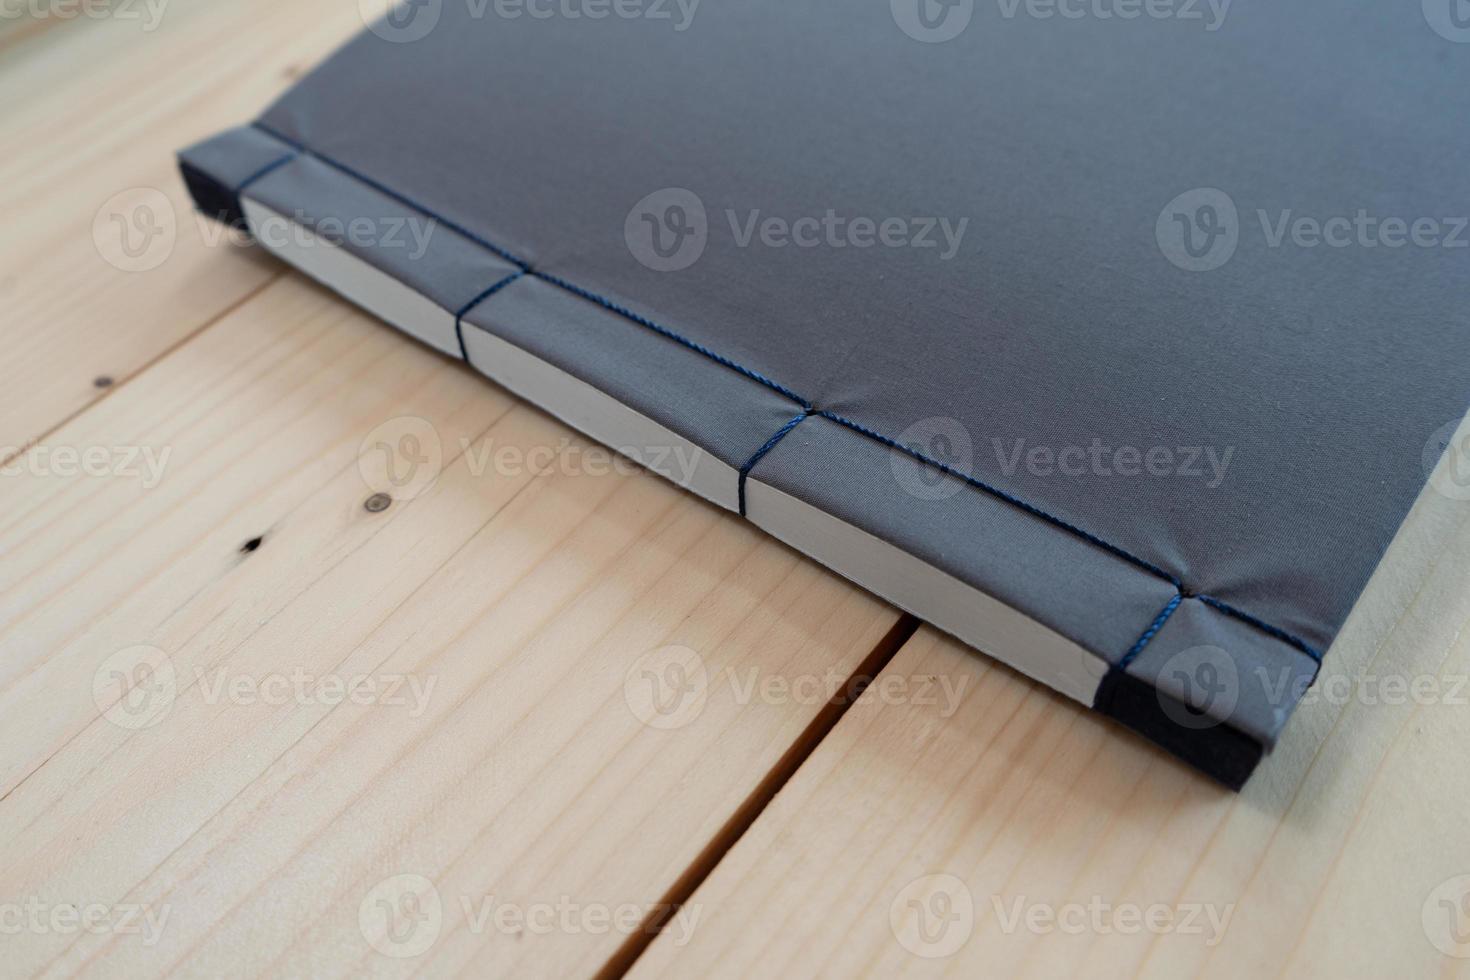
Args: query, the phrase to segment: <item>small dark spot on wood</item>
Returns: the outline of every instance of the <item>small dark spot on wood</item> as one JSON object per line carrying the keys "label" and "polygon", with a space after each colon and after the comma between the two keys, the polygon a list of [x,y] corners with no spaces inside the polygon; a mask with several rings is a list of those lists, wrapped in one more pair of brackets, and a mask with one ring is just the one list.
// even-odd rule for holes
{"label": "small dark spot on wood", "polygon": [[385,493],[375,493],[365,500],[364,507],[369,513],[378,513],[387,509],[392,504],[392,497]]}
{"label": "small dark spot on wood", "polygon": [[241,546],[240,551],[243,554],[250,554],[257,550],[263,542],[263,537],[258,536],[247,541]]}
{"label": "small dark spot on wood", "polygon": [[114,384],[114,380],[111,376],[103,375],[95,378],[93,383],[96,388],[103,389],[110,387]]}

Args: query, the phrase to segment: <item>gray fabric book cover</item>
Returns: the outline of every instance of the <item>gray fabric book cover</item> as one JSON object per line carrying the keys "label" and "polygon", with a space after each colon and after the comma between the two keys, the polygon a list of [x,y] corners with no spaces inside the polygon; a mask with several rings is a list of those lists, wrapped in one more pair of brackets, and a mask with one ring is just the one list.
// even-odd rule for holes
{"label": "gray fabric book cover", "polygon": [[368,309],[982,650],[1105,712],[1237,788],[1278,737],[1470,402],[1470,230],[1470,28],[1453,6],[1340,2],[1087,4],[963,0],[666,2],[416,0],[374,23],[258,118],[180,153],[183,175],[203,213],[250,227],[257,240]]}

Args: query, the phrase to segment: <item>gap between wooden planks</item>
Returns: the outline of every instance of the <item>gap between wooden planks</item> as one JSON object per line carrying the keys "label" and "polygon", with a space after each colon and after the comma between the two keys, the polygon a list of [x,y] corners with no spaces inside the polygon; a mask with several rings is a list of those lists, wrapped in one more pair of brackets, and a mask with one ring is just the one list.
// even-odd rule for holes
{"label": "gap between wooden planks", "polygon": [[[0,825],[21,856],[6,873],[7,887],[84,895],[196,888],[205,871],[176,864],[223,848],[209,831],[276,806],[275,792],[308,780],[271,752],[309,751],[316,728],[278,706],[267,730],[219,706],[216,682],[243,644],[285,664],[288,619],[322,665],[367,643],[385,596],[410,605],[451,542],[464,551],[489,519],[501,543],[541,548],[526,531],[489,517],[520,498],[474,500],[465,526],[400,516],[407,503],[374,518],[337,496],[367,493],[351,469],[367,422],[351,383],[369,383],[373,418],[426,401],[415,389],[432,358],[392,355],[400,380],[372,359],[405,347],[397,337],[326,346],[324,321],[344,314],[300,283],[249,306],[282,272],[247,251],[206,246],[223,240],[192,218],[172,163],[174,148],[253,116],[292,76],[362,25],[353,4],[175,2],[153,33],[121,21],[68,21],[37,37],[13,37],[0,70],[9,87],[33,94],[0,121],[7,143],[24,148],[3,171],[5,341],[10,375],[0,401],[0,435],[7,457],[41,437],[46,449],[151,445],[170,452],[166,482],[146,490],[134,480],[9,480],[0,543],[7,560],[0,572],[0,699],[9,735],[0,751]],[[730,523],[691,500],[680,504],[683,555],[660,554],[684,586],[633,600],[654,605],[650,624],[678,609],[692,633],[733,622],[764,631],[771,657],[801,652],[814,675],[866,669],[890,654],[911,624],[742,529],[707,530],[714,569],[686,569],[695,515]],[[808,703],[740,720],[732,744],[748,751],[688,786],[716,799],[696,827],[663,827],[666,837],[602,876],[641,905],[688,891],[835,717],[832,706]],[[165,643],[179,688],[172,739],[98,722],[89,676],[123,637]],[[92,225],[105,200],[128,189],[162,192],[176,240],[163,265],[142,273],[116,269]],[[452,372],[449,392],[467,401],[416,406],[450,437],[530,441],[533,415]],[[246,876],[206,886],[239,926],[210,933],[193,904],[175,924],[218,960],[190,951],[188,969],[212,961],[229,967],[255,920],[225,900],[248,903],[258,883]],[[68,944],[51,937],[25,947],[12,964],[109,970],[129,958],[125,943],[86,937]],[[586,945],[588,973],[629,940],[583,937],[540,959],[549,972]],[[602,502],[580,500],[549,533],[590,535]],[[378,534],[391,521],[398,549],[424,536],[442,547],[404,562]],[[625,516],[673,493],[661,488],[617,493]],[[731,648],[726,663],[782,680],[774,664]],[[218,332],[260,329],[260,316],[286,331],[226,346]],[[346,602],[321,582],[330,577],[348,592],[369,579],[388,582]],[[709,598],[712,573],[740,592],[734,604]],[[312,343],[283,360],[271,354],[293,336]],[[189,338],[237,307],[205,345]],[[539,418],[539,445],[567,434]],[[332,399],[338,412],[322,430],[311,424]],[[160,948],[137,957],[148,968],[177,949]],[[784,598],[755,613],[765,591],[778,588]],[[376,569],[355,565],[376,541]],[[826,629],[813,656],[803,632]],[[575,562],[538,550],[542,564]],[[678,607],[696,594],[707,608]],[[190,702],[213,688],[213,705]]]}
{"label": "gap between wooden planks", "polygon": [[[5,480],[0,550],[0,838],[7,846],[0,893],[58,904],[142,905],[171,911],[156,944],[135,935],[30,934],[6,940],[7,971],[111,975],[472,971],[492,975],[591,975],[636,946],[660,903],[682,898],[837,717],[825,685],[879,666],[913,629],[892,610],[726,514],[642,471],[587,463],[589,447],[567,429],[290,274],[52,435],[53,445],[150,447],[168,462],[155,486],[141,474],[103,479],[26,470]],[[376,447],[407,432],[435,441],[444,469],[427,491],[369,513]],[[411,959],[385,956],[371,917],[409,874],[433,882],[437,913],[432,941]],[[407,678],[398,702],[354,703],[267,686],[300,673],[319,687],[336,680]],[[652,706],[671,663],[702,681],[671,717]],[[571,929],[481,919],[487,910],[552,911],[570,903],[578,924]],[[599,926],[601,911],[634,914],[630,927]],[[544,446],[539,469],[515,462]],[[403,459],[435,456],[423,440]]]}
{"label": "gap between wooden planks", "polygon": [[[829,707],[704,709],[733,728],[734,750],[694,737],[709,763],[661,756],[681,735],[643,732],[600,757],[581,741],[623,731],[610,708],[527,661],[572,634],[607,683],[643,634],[610,611],[707,636],[744,615],[782,636],[775,651],[741,633],[716,660],[782,678],[820,661],[848,671],[895,636],[882,611],[788,553],[660,486],[593,491],[554,475],[486,486],[459,455],[431,496],[366,515],[354,441],[406,404],[450,437],[526,447],[557,442],[565,431],[420,351],[412,358],[300,282],[269,285],[280,270],[240,250],[207,248],[172,169],[175,147],[251,117],[293,74],[361,26],[352,4],[173,2],[155,35],[118,22],[71,22],[7,42],[0,78],[28,96],[0,117],[0,134],[19,151],[0,163],[7,383],[0,391],[0,447],[23,445],[59,427],[67,445],[162,439],[176,450],[168,481],[143,495],[125,481],[6,481],[0,533],[0,711],[0,832],[19,858],[3,873],[8,892],[180,901],[168,945],[140,950],[121,937],[28,937],[6,967],[150,972],[160,958],[188,972],[331,969],[341,956],[365,969],[616,970],[640,953],[646,936],[471,936],[451,894],[436,943],[420,958],[393,962],[364,946],[351,890],[380,869],[445,866],[456,889],[512,883],[511,904],[550,889],[653,903],[685,896],[836,714]],[[1455,968],[1425,938],[1420,907],[1434,883],[1470,870],[1463,848],[1465,711],[1448,706],[1308,706],[1243,799],[1227,796],[1112,727],[952,645],[925,636],[905,648],[891,676],[929,672],[972,681],[963,710],[949,719],[875,699],[853,711],[693,900],[703,915],[690,943],[662,936],[635,971],[778,965],[858,971],[1204,973]],[[1464,674],[1465,531],[1440,509],[1415,517],[1329,670]],[[452,737],[397,717],[380,732],[366,709],[208,703],[199,684],[307,663],[327,671],[396,668],[423,642],[440,644],[458,700],[440,710]],[[1055,905],[1100,894],[1118,901],[1235,903],[1231,928],[1217,949],[1181,937],[1050,937],[998,933],[988,900],[993,892]],[[138,732],[96,718],[94,670],[122,636],[169,645],[182,689],[168,719]],[[949,958],[913,957],[894,936],[884,898],[935,869],[953,869],[978,905],[973,935]],[[94,215],[115,192],[157,188],[174,208],[179,240],[160,268],[133,275],[107,265],[91,235]],[[211,363],[201,374],[192,335],[240,303],[220,331],[266,331],[291,357],[199,337]],[[655,567],[630,562],[639,593],[619,593],[620,545],[660,524]],[[505,680],[541,682],[537,711],[506,720],[486,690]],[[590,607],[617,641],[610,653],[559,620]],[[123,380],[144,371],[94,412],[99,374]],[[768,610],[794,582],[822,598]],[[525,580],[486,574],[508,552]],[[540,534],[578,541],[559,559]]]}
{"label": "gap between wooden planks", "polygon": [[[146,18],[54,18],[35,30],[15,28],[0,40],[0,87],[11,94],[0,117],[0,215],[0,344],[6,352],[0,395],[0,464],[109,392],[109,387],[142,369],[272,278],[280,269],[261,255],[245,254],[194,214],[173,162],[175,150],[219,130],[246,122],[304,70],[363,25],[356,2],[169,0],[152,31]],[[130,234],[141,253],[136,266],[122,251],[118,218],[142,220],[163,232],[145,249],[137,227]]]}
{"label": "gap between wooden planks", "polygon": [[[858,702],[689,900],[702,925],[690,939],[665,933],[636,963],[629,976],[985,976],[1470,976],[1470,767],[1464,763],[1470,730],[1470,503],[1427,490],[1413,511],[1279,745],[1240,797],[1217,788],[1140,741],[1119,737],[1114,726],[926,628],[900,651],[886,671],[900,678],[933,675],[964,691],[957,708],[880,698]],[[1157,905],[1180,927],[1140,928],[1138,914]]]}

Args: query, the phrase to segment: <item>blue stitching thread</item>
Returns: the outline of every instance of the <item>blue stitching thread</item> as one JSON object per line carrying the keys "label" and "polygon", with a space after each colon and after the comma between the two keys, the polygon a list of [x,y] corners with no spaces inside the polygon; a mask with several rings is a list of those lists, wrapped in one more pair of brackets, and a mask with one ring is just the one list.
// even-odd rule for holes
{"label": "blue stitching thread", "polygon": [[465,362],[469,362],[467,350],[464,340],[462,326],[463,317],[469,313],[475,306],[526,274],[523,270],[519,270],[501,279],[490,286],[469,301],[455,313],[455,330],[462,357]]}
{"label": "blue stitching thread", "polygon": [[812,407],[811,403],[784,386],[715,352],[708,348],[648,319],[583,288],[551,274],[529,270],[529,274],[615,312],[728,368],[781,394],[810,411]]}
{"label": "blue stitching thread", "polygon": [[1175,595],[1166,605],[1162,611],[1140,637],[1134,645],[1117,664],[1115,669],[1122,672],[1136,658],[1163,627],[1185,599],[1184,593],[1180,592]]}
{"label": "blue stitching thread", "polygon": [[[811,403],[783,385],[653,321],[592,292],[559,277],[535,270],[524,260],[457,223],[438,214],[355,169],[322,154],[256,120],[253,127],[296,150],[298,154],[309,155],[397,201],[432,218],[516,266],[521,271],[599,305],[779,393],[804,407],[804,416],[818,414],[955,477],[1042,520],[1071,533],[1117,557],[1174,585],[1180,594],[1166,608],[1171,616],[1185,596],[1181,580],[1154,564],[1104,540],[1013,495],[956,470],[867,427],[829,411],[816,411]],[[1301,639],[1221,601],[1199,594],[1198,599],[1309,655],[1321,665],[1322,655]],[[800,421],[787,422],[787,433]],[[285,163],[288,157],[276,162],[268,170]],[[1136,645],[1130,657],[1143,649]]]}
{"label": "blue stitching thread", "polygon": [[761,446],[741,468],[739,472],[738,491],[738,507],[740,516],[746,516],[746,485],[747,479],[754,466],[788,434],[813,413],[809,410],[806,410],[789,421]]}
{"label": "blue stitching thread", "polygon": [[1323,659],[1322,654],[1295,636],[1256,618],[1216,598],[1207,595],[1187,596],[1182,591],[1173,597],[1126,655],[1115,665],[1115,670],[1124,671],[1148,645],[1186,598],[1195,598],[1225,614],[1240,620],[1308,655],[1318,666],[1319,673]]}
{"label": "blue stitching thread", "polygon": [[270,163],[245,179],[234,191],[236,199],[252,184],[280,167],[293,160],[300,154],[301,150],[295,150]]}
{"label": "blue stitching thread", "polygon": [[1324,655],[1299,638],[1288,632],[1263,621],[1225,602],[1207,595],[1201,595],[1197,597],[1203,602],[1230,616],[1234,617],[1299,650],[1310,657],[1320,665]]}
{"label": "blue stitching thread", "polygon": [[1005,501],[1045,521],[1072,533],[1118,557],[1167,581],[1182,590],[1183,586],[1179,579],[1157,566],[1122,549],[1060,518],[1054,516],[1007,492],[957,470],[941,462],[929,458],[916,450],[853,421],[829,411],[821,411],[816,414],[850,428],[892,448],[903,452],[944,472]]}
{"label": "blue stitching thread", "polygon": [[553,275],[536,271],[523,259],[454,222],[443,217],[353,168],[325,156],[257,121],[255,127],[270,136],[293,147],[300,153],[308,154],[399,202],[435,219],[445,226],[493,252],[526,273],[602,306],[776,391],[804,407],[810,408],[810,403],[784,386],[713,351],[675,332],[591,292]]}
{"label": "blue stitching thread", "polygon": [[299,153],[309,155],[384,194],[394,200],[433,218],[445,226],[493,252],[524,271],[530,272],[529,265],[524,261],[466,228],[425,208],[408,198],[362,173],[322,154],[256,120],[252,126],[271,137],[292,147]]}

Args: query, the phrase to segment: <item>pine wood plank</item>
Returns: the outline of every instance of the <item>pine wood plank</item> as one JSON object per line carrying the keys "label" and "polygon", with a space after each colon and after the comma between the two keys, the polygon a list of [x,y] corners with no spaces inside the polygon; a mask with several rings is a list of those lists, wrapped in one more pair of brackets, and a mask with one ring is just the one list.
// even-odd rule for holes
{"label": "pine wood plank", "polygon": [[[140,446],[170,453],[160,481],[26,471],[0,482],[0,784],[1,896],[35,896],[45,904],[144,905],[169,914],[154,945],[142,934],[30,931],[6,938],[6,973],[121,975],[327,974],[467,971],[497,975],[592,975],[633,943],[642,919],[743,822],[834,714],[823,687],[774,692],[763,683],[849,677],[895,628],[897,614],[728,515],[630,466],[616,466],[562,426],[291,274],[47,438],[47,446]],[[400,447],[403,432],[437,433],[446,466],[430,488],[374,514],[365,509],[381,439]],[[432,944],[412,958],[371,930],[393,921],[376,901],[405,873],[433,880],[441,903]],[[573,928],[479,918],[490,898],[526,915],[570,902],[578,912]],[[707,683],[690,701],[651,683],[669,669],[668,648]],[[375,678],[382,703],[345,702],[322,684]],[[134,673],[125,651],[141,644],[163,652],[151,676]],[[289,684],[298,671],[310,682],[304,700]],[[672,715],[653,710],[652,694],[663,693]]]}
{"label": "pine wood plank", "polygon": [[[958,710],[946,717],[941,705],[874,699],[857,703],[692,897],[704,925],[686,946],[661,936],[631,970],[630,977],[794,975],[1110,976],[1443,976],[1470,974],[1470,840],[1462,830],[1470,794],[1464,751],[1470,728],[1470,505],[1430,491],[1420,500],[1333,652],[1318,686],[1290,724],[1285,739],[1240,797],[1220,789],[1140,740],[925,628],[899,652],[885,672],[896,679],[935,675],[966,691]],[[1126,917],[1156,904],[1172,910],[1182,924],[1153,933]],[[1183,929],[1182,916],[1201,914],[1199,931]],[[1036,915],[1030,928],[1017,909]]]}
{"label": "pine wood plank", "polygon": [[[0,267],[0,343],[6,351],[0,395],[0,462],[109,392],[97,379],[123,381],[281,272],[254,249],[232,247],[219,229],[196,218],[175,168],[173,151],[215,131],[248,121],[303,70],[363,25],[356,3],[303,3],[296,0],[253,0],[249,3],[167,0],[156,18],[141,0],[108,17],[54,17],[38,22],[13,22],[0,59],[0,87],[10,94],[0,120]],[[119,220],[144,222],[128,230],[135,258],[123,251]]]}

